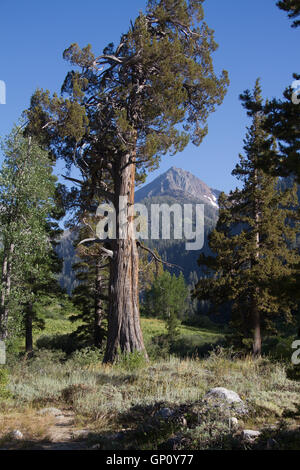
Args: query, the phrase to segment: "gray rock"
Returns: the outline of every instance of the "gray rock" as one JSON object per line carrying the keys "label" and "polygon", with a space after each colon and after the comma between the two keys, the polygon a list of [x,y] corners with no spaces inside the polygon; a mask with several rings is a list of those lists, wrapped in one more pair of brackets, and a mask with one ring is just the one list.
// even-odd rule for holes
{"label": "gray rock", "polygon": [[238,421],[236,417],[231,417],[229,420],[230,428],[232,429],[236,429],[238,426]]}
{"label": "gray rock", "polygon": [[41,415],[46,415],[59,416],[63,415],[62,411],[56,408],[52,407],[47,407],[49,408],[44,408],[38,411],[38,414]]}
{"label": "gray rock", "polygon": [[156,414],[156,416],[161,418],[165,420],[166,420],[173,416],[174,415],[174,411],[169,408],[161,408]]}
{"label": "gray rock", "polygon": [[243,440],[250,442],[251,442],[258,438],[261,434],[261,432],[260,431],[252,430],[243,430],[242,435]]}
{"label": "gray rock", "polygon": [[10,437],[17,440],[21,440],[24,439],[24,436],[22,432],[18,430],[13,430],[15,431],[12,431],[10,435],[12,436]]}
{"label": "gray rock", "polygon": [[205,398],[214,398],[221,399],[228,402],[229,403],[243,403],[243,402],[237,393],[231,390],[221,387],[217,387],[210,390],[209,391],[205,396]]}
{"label": "gray rock", "polygon": [[96,450],[102,449],[101,448],[101,444],[96,444],[92,446],[91,449]]}
{"label": "gray rock", "polygon": [[208,391],[208,392],[203,399],[209,402],[213,402],[217,406],[227,405],[227,407],[234,409],[237,413],[242,414],[247,414],[248,410],[245,404],[236,392],[227,389],[223,387],[217,387]]}

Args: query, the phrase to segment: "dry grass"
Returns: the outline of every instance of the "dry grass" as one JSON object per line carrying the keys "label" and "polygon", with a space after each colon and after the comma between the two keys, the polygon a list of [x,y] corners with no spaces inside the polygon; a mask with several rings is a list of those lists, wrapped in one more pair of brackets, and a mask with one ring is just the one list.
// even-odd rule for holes
{"label": "dry grass", "polygon": [[[51,404],[60,407],[70,407],[75,413],[75,425],[88,427],[92,430],[103,434],[124,429],[134,431],[147,420],[151,420],[160,407],[165,406],[175,409],[184,409],[186,413],[197,413],[201,407],[201,399],[210,388],[220,386],[236,391],[247,404],[250,410],[249,414],[244,420],[244,427],[257,428],[284,420],[285,424],[289,426],[295,425],[300,420],[300,382],[288,379],[286,373],[286,365],[266,359],[254,361],[250,358],[242,359],[234,358],[228,353],[223,351],[211,354],[207,359],[189,359],[183,360],[173,357],[161,362],[143,364],[136,358],[114,367],[104,366],[100,363],[82,366],[72,360],[61,362],[49,352],[44,352],[24,365],[16,365],[11,372],[9,388],[12,394],[14,406],[28,411],[13,414],[5,413],[0,422],[1,435],[16,427],[33,439],[43,439],[46,435],[46,430],[49,423],[45,423],[45,418],[37,418],[31,407],[37,408]],[[204,418],[202,425],[194,430],[199,435],[193,445],[203,449],[212,445],[205,429],[211,429],[210,433],[221,447],[225,441],[218,439],[218,435],[226,435],[230,432],[228,421],[209,416]]]}
{"label": "dry grass", "polygon": [[33,408],[29,407],[21,411],[15,412],[13,411],[0,414],[0,442],[3,443],[11,440],[10,435],[15,429],[21,431],[26,441],[42,441],[47,439],[49,428],[54,422],[54,417],[49,415],[39,416]]}

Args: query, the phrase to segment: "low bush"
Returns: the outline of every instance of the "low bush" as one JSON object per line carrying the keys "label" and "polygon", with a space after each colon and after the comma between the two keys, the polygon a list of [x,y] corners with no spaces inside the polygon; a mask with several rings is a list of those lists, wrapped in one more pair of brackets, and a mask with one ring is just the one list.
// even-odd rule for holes
{"label": "low bush", "polygon": [[82,349],[74,351],[69,359],[80,366],[87,366],[101,362],[102,362],[104,353],[100,350],[96,348],[88,347]]}
{"label": "low bush", "polygon": [[137,352],[127,353],[119,353],[116,365],[118,367],[121,369],[128,371],[132,371],[143,368],[146,364],[145,356],[142,352],[136,351]]}
{"label": "low bush", "polygon": [[191,326],[213,330],[217,328],[220,328],[206,315],[202,315],[192,314],[194,315],[185,316],[182,322],[184,325]]}
{"label": "low bush", "polygon": [[63,351],[68,354],[70,354],[78,349],[78,345],[71,334],[55,334],[53,335],[43,335],[38,338],[36,342],[36,346],[38,349],[59,350]]}
{"label": "low bush", "polygon": [[9,376],[8,371],[6,368],[7,367],[1,367],[0,365],[0,399],[5,399],[9,397],[10,395],[10,394],[7,388],[9,380]]}

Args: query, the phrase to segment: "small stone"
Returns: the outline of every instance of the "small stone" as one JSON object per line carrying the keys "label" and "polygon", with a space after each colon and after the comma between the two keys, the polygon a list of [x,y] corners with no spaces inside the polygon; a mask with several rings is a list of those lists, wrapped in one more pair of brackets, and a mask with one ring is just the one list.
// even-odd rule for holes
{"label": "small stone", "polygon": [[14,439],[18,440],[22,440],[24,437],[23,433],[22,432],[18,430],[15,430],[11,432],[11,437]]}
{"label": "small stone", "polygon": [[258,438],[261,434],[261,432],[260,431],[250,430],[243,430],[242,434],[242,438],[246,441],[252,442],[254,440]]}
{"label": "small stone", "polygon": [[236,417],[231,417],[229,420],[230,428],[237,428],[238,426],[238,421]]}
{"label": "small stone", "polygon": [[79,439],[82,438],[86,438],[90,433],[90,431],[88,430],[76,430],[72,432],[73,437],[74,439],[79,438]]}
{"label": "small stone", "polygon": [[180,425],[181,425],[185,427],[187,426],[187,421],[185,417],[184,416],[180,416],[178,420]]}
{"label": "small stone", "polygon": [[169,408],[163,408],[159,410],[156,415],[159,417],[160,417],[165,420],[166,420],[174,415],[174,411]]}
{"label": "small stone", "polygon": [[101,444],[96,444],[92,446],[91,449],[96,450],[102,449],[101,448]]}
{"label": "small stone", "polygon": [[59,416],[63,415],[62,411],[56,408],[52,407],[47,407],[49,408],[44,408],[38,411],[38,414],[41,415],[46,415]]}

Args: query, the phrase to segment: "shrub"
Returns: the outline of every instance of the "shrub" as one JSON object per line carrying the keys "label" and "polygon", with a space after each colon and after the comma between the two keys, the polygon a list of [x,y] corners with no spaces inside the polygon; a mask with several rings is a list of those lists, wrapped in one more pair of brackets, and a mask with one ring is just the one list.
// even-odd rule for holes
{"label": "shrub", "polygon": [[65,361],[66,357],[65,352],[58,350],[52,350],[42,349],[34,353],[33,357],[27,362],[27,366],[28,370],[32,372],[41,371],[46,371],[49,365],[58,365]]}
{"label": "shrub", "polygon": [[36,342],[37,349],[59,350],[63,351],[68,354],[73,352],[79,347],[76,343],[72,334],[57,334],[53,335],[43,335],[38,338]]}
{"label": "shrub", "polygon": [[146,346],[146,349],[149,356],[152,360],[167,359],[170,354],[170,347],[169,340],[166,334],[161,334],[163,335],[159,335],[152,337]]}
{"label": "shrub", "polygon": [[185,317],[182,323],[188,326],[194,326],[199,328],[210,329],[210,330],[215,329],[217,325],[206,315],[201,315],[193,314],[195,315],[190,315]]}
{"label": "shrub", "polygon": [[145,366],[146,364],[144,353],[137,351],[134,352],[130,353],[119,353],[117,363],[116,362],[117,367],[118,367],[127,371],[133,371],[141,368]]}
{"label": "shrub", "polygon": [[9,390],[8,392],[7,387],[9,379],[9,375],[7,369],[3,367],[0,367],[0,397],[1,399],[5,399],[9,397],[10,395]]}
{"label": "shrub", "polygon": [[71,360],[72,360],[77,364],[80,366],[86,366],[94,364],[96,364],[102,361],[103,357],[103,352],[96,348],[88,347],[87,347],[80,350],[76,350],[71,356]]}
{"label": "shrub", "polygon": [[263,353],[268,355],[274,359],[279,360],[285,360],[289,362],[291,361],[291,357],[293,352],[292,344],[295,339],[293,336],[284,338],[279,336],[273,336],[266,339],[263,344]]}
{"label": "shrub", "polygon": [[218,346],[222,346],[224,341],[219,340],[217,346],[216,342],[212,343],[213,342],[203,342],[203,338],[199,335],[186,335],[179,338],[171,345],[170,352],[180,357],[205,357]]}

